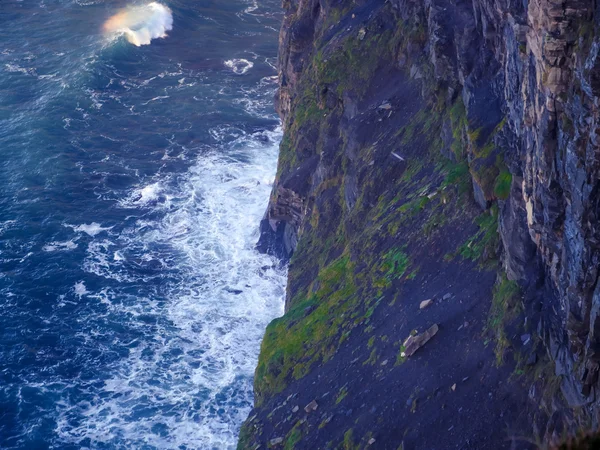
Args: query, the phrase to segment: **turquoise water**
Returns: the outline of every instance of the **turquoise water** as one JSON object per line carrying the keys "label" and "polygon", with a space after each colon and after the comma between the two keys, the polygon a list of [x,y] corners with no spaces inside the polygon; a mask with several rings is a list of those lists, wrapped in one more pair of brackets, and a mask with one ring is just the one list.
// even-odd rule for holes
{"label": "turquoise water", "polygon": [[[0,448],[203,449],[234,448],[239,427],[252,405],[252,378],[264,326],[282,311],[285,275],[272,258],[255,252],[254,246],[275,173],[280,127],[271,103],[276,86],[275,62],[280,1],[163,1],[172,13],[173,28],[160,38],[163,17],[145,17],[130,30],[135,33],[150,29],[149,45],[134,46],[122,30],[104,31],[103,24],[127,4],[117,0],[4,0],[0,6],[0,317]],[[148,3],[131,2],[143,9]]]}

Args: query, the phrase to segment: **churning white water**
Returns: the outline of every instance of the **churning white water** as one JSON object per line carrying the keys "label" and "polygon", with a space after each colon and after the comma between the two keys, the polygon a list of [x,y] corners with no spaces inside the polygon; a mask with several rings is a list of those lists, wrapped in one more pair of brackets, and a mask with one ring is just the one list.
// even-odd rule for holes
{"label": "churning white water", "polygon": [[[133,296],[108,287],[94,293],[81,281],[72,286],[77,298],[94,299],[105,306],[107,315],[115,315],[145,336],[131,343],[129,356],[112,367],[112,377],[88,390],[85,401],[62,407],[58,428],[63,440],[74,443],[87,438],[93,443],[120,441],[134,448],[145,445],[155,448],[233,449],[238,425],[245,419],[252,401],[252,379],[261,338],[268,321],[281,313],[286,273],[276,265],[274,258],[258,254],[254,248],[258,235],[257,225],[263,213],[273,180],[272,168],[277,157],[280,130],[263,134],[274,144],[266,145],[251,135],[243,135],[231,145],[238,148],[234,155],[205,154],[188,173],[179,175],[178,179],[164,179],[140,186],[120,202],[120,208],[131,209],[153,207],[162,217],[157,220],[142,219],[119,233],[95,224],[72,227],[75,232],[96,237],[88,245],[85,271],[101,278],[126,283],[140,283],[127,267],[133,264],[154,263],[168,276],[172,270],[178,271],[175,283],[165,283],[161,302],[153,294],[147,297]],[[84,417],[74,427],[73,416]]]}

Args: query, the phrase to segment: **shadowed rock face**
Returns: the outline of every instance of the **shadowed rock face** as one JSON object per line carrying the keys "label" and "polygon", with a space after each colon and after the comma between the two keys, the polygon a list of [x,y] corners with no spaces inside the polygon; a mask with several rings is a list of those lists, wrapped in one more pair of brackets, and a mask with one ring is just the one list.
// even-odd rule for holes
{"label": "shadowed rock face", "polygon": [[[378,239],[403,239],[411,232],[406,221],[383,229],[382,225],[392,209],[377,210],[378,201],[392,189],[401,189],[412,163],[421,156],[413,151],[419,144],[469,169],[472,198],[481,210],[498,210],[499,251],[500,269],[522,288],[525,328],[538,334],[554,369],[555,382],[534,385],[529,394],[534,402],[548,403],[546,420],[533,420],[538,435],[550,440],[585,423],[597,426],[597,391],[600,362],[600,287],[598,283],[600,260],[600,151],[597,133],[600,86],[599,36],[600,10],[593,0],[355,0],[285,0],[285,16],[280,37],[280,87],[277,104],[285,129],[277,180],[261,230],[260,250],[270,251],[291,262],[287,306],[288,312],[325,282],[319,272],[352,245],[351,260],[360,266],[360,256],[383,257],[391,243],[369,246],[359,238],[369,226],[379,229]],[[411,122],[419,110],[426,111],[432,124],[420,128],[422,135],[434,134],[440,140],[424,144],[412,135]],[[419,177],[435,187],[435,166],[422,163]],[[451,219],[439,227],[447,233],[456,233]],[[475,216],[465,205],[449,203],[454,208]],[[559,391],[548,394],[549,384],[561,386]],[[368,222],[354,219],[357,214],[367,214]],[[377,288],[371,287],[368,294],[377,296]],[[318,254],[328,255],[316,265]],[[311,366],[313,371],[321,370],[320,363]],[[479,276],[466,270],[464,276]]]}

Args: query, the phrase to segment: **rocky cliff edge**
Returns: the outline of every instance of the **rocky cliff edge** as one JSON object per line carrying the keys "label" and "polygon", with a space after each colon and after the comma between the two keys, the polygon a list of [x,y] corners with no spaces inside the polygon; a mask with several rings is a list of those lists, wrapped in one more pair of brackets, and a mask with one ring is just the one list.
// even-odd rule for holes
{"label": "rocky cliff edge", "polygon": [[261,230],[260,248],[290,261],[285,315],[268,326],[255,378],[256,406],[241,431],[239,448],[528,448],[537,441],[551,443],[599,425],[596,393],[600,363],[599,202],[598,96],[600,91],[597,2],[578,0],[284,0],[285,16],[280,37],[278,110],[285,126],[275,187]]}

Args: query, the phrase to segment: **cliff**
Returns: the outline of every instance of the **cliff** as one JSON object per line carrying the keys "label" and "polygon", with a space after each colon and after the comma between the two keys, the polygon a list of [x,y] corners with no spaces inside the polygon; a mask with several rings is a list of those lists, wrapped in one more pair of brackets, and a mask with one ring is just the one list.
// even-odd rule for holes
{"label": "cliff", "polygon": [[598,6],[592,0],[284,0],[285,16],[280,37],[280,88],[276,105],[285,125],[277,177],[258,248],[278,255],[290,264],[285,316],[268,325],[255,378],[255,408],[241,430],[240,448],[276,447],[295,448],[526,448],[537,439],[549,443],[582,429],[598,427],[596,390],[600,365],[599,202],[598,96],[600,92]]}

